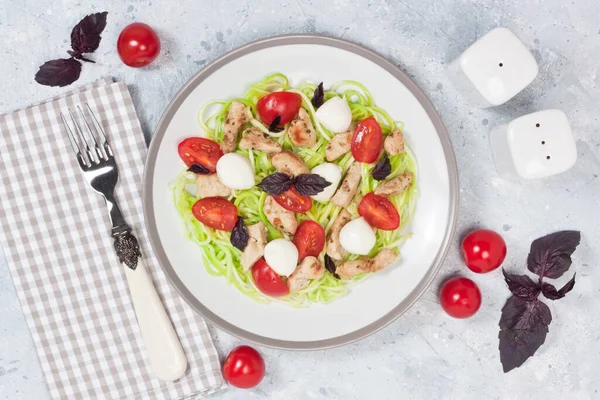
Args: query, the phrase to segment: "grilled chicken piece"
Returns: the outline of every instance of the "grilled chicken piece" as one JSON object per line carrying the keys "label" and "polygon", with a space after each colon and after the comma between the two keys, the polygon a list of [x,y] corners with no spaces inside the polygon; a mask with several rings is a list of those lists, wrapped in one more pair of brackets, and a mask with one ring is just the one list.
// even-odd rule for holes
{"label": "grilled chicken piece", "polygon": [[393,250],[389,249],[382,249],[375,257],[369,260],[369,272],[374,272],[378,271],[391,264],[395,261],[397,256],[397,252]]}
{"label": "grilled chicken piece", "polygon": [[301,290],[307,287],[311,280],[318,279],[323,276],[324,270],[318,259],[312,256],[308,256],[298,265],[293,273],[289,277],[287,281],[287,285],[291,292]]}
{"label": "grilled chicken piece", "polygon": [[287,210],[278,204],[272,196],[268,195],[267,196],[264,203],[264,213],[271,224],[281,231],[293,235],[296,231],[298,224],[294,214],[292,211]]}
{"label": "grilled chicken piece", "polygon": [[351,150],[351,140],[354,132],[356,128],[356,123],[353,122],[350,126],[346,132],[337,133],[326,146],[326,158],[329,162],[335,160],[345,154]]}
{"label": "grilled chicken piece", "polygon": [[231,195],[231,190],[220,182],[216,173],[211,174],[206,174],[198,175],[196,182],[197,192],[197,197],[201,199],[208,197],[227,197]]}
{"label": "grilled chicken piece", "polygon": [[289,138],[295,146],[302,147],[311,147],[315,145],[317,140],[317,136],[313,126],[309,115],[304,108],[300,107],[298,114],[298,119],[291,121],[288,131]]}
{"label": "grilled chicken piece", "polygon": [[361,164],[358,162],[354,162],[350,167],[347,172],[345,177],[341,185],[338,189],[335,194],[331,199],[331,202],[335,205],[341,207],[346,207],[349,205],[357,191],[361,178]]}
{"label": "grilled chicken piece", "polygon": [[348,261],[336,267],[336,273],[340,278],[345,279],[349,279],[356,275],[363,273],[369,272],[368,267],[369,264],[367,259],[363,258],[353,261]]}
{"label": "grilled chicken piece", "polygon": [[269,153],[277,153],[281,152],[281,145],[273,140],[265,136],[265,135],[260,129],[256,128],[249,128],[244,130],[242,138],[239,144],[240,148],[247,149],[252,149],[262,151]]}
{"label": "grilled chicken piece", "polygon": [[273,166],[280,172],[284,173],[291,176],[297,176],[301,174],[306,174],[310,173],[308,167],[304,164],[303,160],[293,153],[288,151],[282,151],[282,152],[275,154],[271,156],[271,162]]}
{"label": "grilled chicken piece", "polygon": [[264,248],[267,242],[267,230],[265,226],[261,221],[256,224],[247,226],[246,228],[248,232],[249,238],[248,243],[241,257],[241,263],[245,271],[252,267],[264,254]]}
{"label": "grilled chicken piece", "polygon": [[389,180],[384,182],[379,186],[375,189],[374,193],[378,195],[387,196],[396,194],[401,193],[409,187],[412,181],[413,177],[412,173],[408,172],[395,177]]}
{"label": "grilled chicken piece", "polygon": [[402,130],[396,129],[385,139],[384,144],[384,148],[388,154],[392,155],[396,155],[401,153],[405,151],[404,146],[404,140]]}
{"label": "grilled chicken piece", "polygon": [[397,256],[396,252],[390,249],[382,249],[374,258],[362,257],[358,260],[345,262],[336,268],[336,273],[343,279],[349,279],[356,275],[363,273],[369,273],[378,271],[390,264],[394,262]]}
{"label": "grilled chicken piece", "polygon": [[336,260],[340,260],[344,258],[346,252],[343,248],[340,243],[339,235],[342,228],[345,225],[351,220],[351,214],[345,209],[343,209],[336,218],[333,223],[329,234],[329,238],[327,242],[327,253],[332,259]]}
{"label": "grilled chicken piece", "polygon": [[221,145],[221,149],[223,153],[229,153],[235,151],[237,143],[238,134],[241,128],[248,120],[248,112],[246,107],[241,101],[233,100],[226,115],[224,126],[224,136]]}

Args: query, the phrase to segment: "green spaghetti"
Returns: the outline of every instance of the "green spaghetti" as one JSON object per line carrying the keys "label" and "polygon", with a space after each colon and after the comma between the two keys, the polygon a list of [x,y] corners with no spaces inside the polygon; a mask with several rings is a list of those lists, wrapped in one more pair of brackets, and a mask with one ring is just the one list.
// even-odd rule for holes
{"label": "green spaghetti", "polygon": [[[327,144],[336,133],[328,130],[315,118],[315,109],[310,101],[318,85],[311,83],[303,83],[293,88],[284,74],[276,73],[251,86],[242,98],[209,102],[202,107],[199,113],[198,121],[207,138],[219,143],[223,141],[226,115],[232,101],[237,100],[246,105],[251,113],[250,124],[281,145],[283,149],[292,151],[302,159],[309,169],[326,162],[325,151]],[[213,276],[223,277],[243,293],[259,302],[279,301],[297,308],[312,303],[328,303],[345,295],[350,287],[369,275],[364,273],[349,279],[338,279],[326,270],[321,278],[310,281],[307,287],[280,298],[274,298],[261,293],[254,283],[251,270],[245,271],[241,264],[241,252],[230,243],[230,232],[209,228],[195,218],[191,209],[198,199],[187,191],[186,186],[195,183],[195,175],[184,170],[172,184],[174,201],[185,227],[188,237],[199,245],[203,253],[205,269]],[[285,131],[274,133],[258,119],[257,103],[260,98],[274,91],[285,91],[297,93],[302,97],[302,107],[308,112],[317,134],[316,144],[309,148],[295,147]],[[389,197],[400,215],[401,223],[400,228],[393,231],[376,230],[376,243],[368,256],[373,257],[383,248],[397,249],[411,233],[405,233],[414,213],[417,196],[417,166],[410,148],[406,146],[406,151],[389,157],[391,168],[390,178],[409,172],[414,176],[412,184],[404,191]],[[330,90],[324,92],[325,101],[337,96],[344,98],[350,106],[353,121],[359,121],[373,116],[381,126],[384,137],[396,129],[403,129],[403,123],[392,119],[386,111],[376,106],[370,92],[357,81],[342,81],[333,85]],[[267,193],[255,186],[247,190],[233,190],[228,199],[235,204],[246,225],[262,222],[267,228],[267,241],[284,236],[268,220],[263,208]],[[312,210],[295,216],[299,222],[309,219],[319,222],[328,236],[333,222],[342,209],[329,202],[313,201]],[[276,172],[266,152],[241,149],[235,150],[249,159],[257,182]],[[374,179],[370,174],[375,164],[361,163],[362,178],[357,194],[347,208],[353,218],[358,216],[357,206],[360,199],[377,188],[381,182]],[[343,177],[354,160],[349,152],[332,162],[342,168]],[[348,254],[343,261],[359,259],[358,255]],[[324,266],[325,248],[317,258]]]}

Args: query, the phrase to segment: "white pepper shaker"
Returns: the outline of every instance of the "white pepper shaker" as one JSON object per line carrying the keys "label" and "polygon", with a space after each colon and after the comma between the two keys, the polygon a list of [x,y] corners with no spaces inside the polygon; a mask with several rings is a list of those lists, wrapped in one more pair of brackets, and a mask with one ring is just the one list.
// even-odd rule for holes
{"label": "white pepper shaker", "polygon": [[460,56],[450,64],[449,71],[450,77],[468,100],[474,105],[480,108],[487,108],[503,104],[509,100],[531,83],[538,74],[538,65],[532,54],[516,35],[506,28],[495,28],[475,42]]}

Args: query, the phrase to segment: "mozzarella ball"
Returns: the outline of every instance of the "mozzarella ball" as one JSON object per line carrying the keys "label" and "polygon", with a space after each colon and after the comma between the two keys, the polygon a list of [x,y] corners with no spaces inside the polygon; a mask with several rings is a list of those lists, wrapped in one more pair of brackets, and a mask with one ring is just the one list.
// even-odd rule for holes
{"label": "mozzarella ball", "polygon": [[255,184],[254,172],[248,159],[242,155],[237,153],[226,153],[218,161],[216,167],[216,172],[221,183],[231,189],[240,190],[248,189],[252,188]]}
{"label": "mozzarella ball", "polygon": [[343,226],[340,232],[340,244],[349,253],[361,255],[368,255],[376,243],[376,237],[372,228],[362,216],[349,222]]}
{"label": "mozzarella ball", "polygon": [[298,263],[298,251],[295,245],[287,239],[279,238],[267,243],[264,249],[264,258],[267,263],[278,275],[287,277],[293,273]]}
{"label": "mozzarella ball", "polygon": [[312,174],[315,174],[320,176],[332,184],[323,189],[323,191],[315,195],[311,196],[314,200],[324,202],[329,201],[336,191],[340,181],[342,177],[342,172],[341,167],[335,164],[331,163],[324,163],[313,168],[311,171]]}
{"label": "mozzarella ball", "polygon": [[334,97],[327,101],[317,109],[315,116],[318,121],[326,128],[331,131],[337,133],[346,131],[349,127],[352,121],[352,112],[346,100],[340,97]]}

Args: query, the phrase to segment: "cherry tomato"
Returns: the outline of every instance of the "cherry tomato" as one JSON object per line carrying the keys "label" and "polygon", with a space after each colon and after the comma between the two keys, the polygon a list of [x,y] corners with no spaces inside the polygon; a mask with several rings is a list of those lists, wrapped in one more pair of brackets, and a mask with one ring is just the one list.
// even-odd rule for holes
{"label": "cherry tomato", "polygon": [[400,225],[400,215],[392,203],[386,198],[371,192],[364,196],[360,202],[358,208],[358,213],[373,227],[383,230],[396,230]]}
{"label": "cherry tomato", "polygon": [[310,256],[317,257],[321,252],[325,243],[325,232],[322,226],[318,223],[312,220],[308,220],[301,223],[298,227],[294,235],[293,240],[294,245],[297,247],[299,255],[299,261],[302,261],[305,257]]}
{"label": "cherry tomato", "polygon": [[218,143],[208,139],[197,137],[191,137],[183,140],[178,146],[178,152],[181,158],[188,167],[195,163],[199,163],[213,173],[216,171],[216,166],[217,162],[223,154]]}
{"label": "cherry tomato", "polygon": [[351,151],[354,159],[360,162],[371,163],[375,162],[380,154],[383,142],[383,136],[381,127],[375,118],[370,117],[361,121],[358,125],[353,135],[351,142]]}
{"label": "cherry tomato", "polygon": [[277,115],[281,115],[281,120],[279,125],[283,125],[293,120],[297,115],[302,102],[301,96],[296,93],[288,92],[273,92],[259,99],[257,103],[258,112],[262,120],[265,124],[270,125]]}
{"label": "cherry tomato", "polygon": [[467,235],[463,241],[461,247],[463,259],[470,270],[476,273],[486,273],[496,269],[503,263],[507,253],[507,247],[505,242],[499,234],[491,230],[482,229],[471,232]]}
{"label": "cherry tomato", "polygon": [[145,66],[149,64],[155,60],[159,54],[161,46],[159,37],[151,27],[143,23],[136,22],[125,27],[122,31],[117,42],[117,49],[120,57],[124,64],[131,67],[137,68]]}
{"label": "cherry tomato", "polygon": [[259,290],[265,294],[275,297],[285,296],[285,295],[289,294],[289,289],[273,269],[269,266],[265,260],[261,258],[252,266],[252,275],[255,283]]}
{"label": "cherry tomato", "polygon": [[471,280],[467,278],[458,277],[450,279],[444,283],[440,292],[440,302],[442,307],[446,313],[455,318],[466,318],[470,317],[476,313],[480,307],[482,302],[481,293],[477,285]]}
{"label": "cherry tomato", "polygon": [[308,196],[304,196],[299,194],[293,187],[288,190],[284,192],[279,195],[274,195],[273,197],[277,203],[287,210],[292,211],[296,213],[303,213],[311,210],[312,206],[312,199]]}
{"label": "cherry tomato", "polygon": [[231,231],[234,227],[238,218],[238,211],[236,206],[226,199],[218,197],[209,197],[198,200],[192,207],[192,212],[197,219],[205,225],[212,228],[225,231]]}
{"label": "cherry tomato", "polygon": [[232,385],[239,388],[252,388],[258,385],[264,377],[265,373],[265,364],[261,355],[253,348],[249,346],[239,346],[231,351],[227,357],[223,365],[223,374],[225,379]]}

